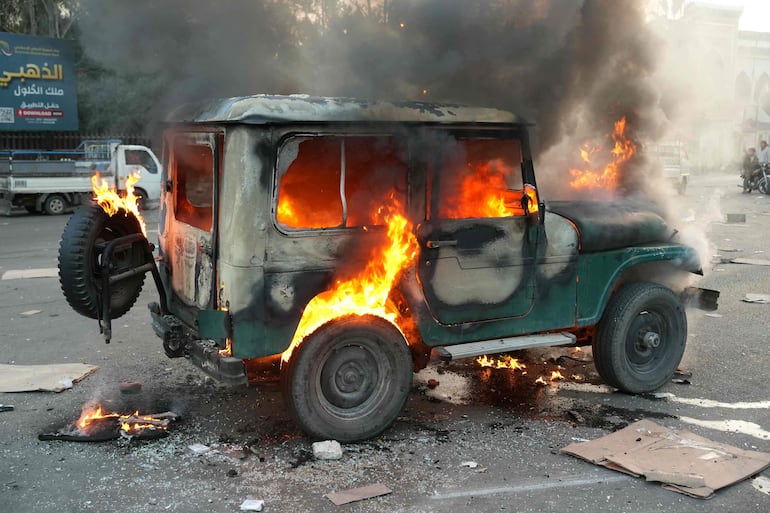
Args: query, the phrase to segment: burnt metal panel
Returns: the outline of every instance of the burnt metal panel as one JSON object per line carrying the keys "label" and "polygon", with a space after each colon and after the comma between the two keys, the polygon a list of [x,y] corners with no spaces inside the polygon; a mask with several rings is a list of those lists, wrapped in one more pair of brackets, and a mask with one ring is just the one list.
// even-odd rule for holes
{"label": "burnt metal panel", "polygon": [[177,123],[237,122],[251,124],[268,124],[306,122],[357,121],[417,123],[525,123],[522,119],[509,112],[491,108],[476,108],[455,104],[445,104],[414,101],[380,101],[332,97],[317,97],[305,95],[253,95],[221,99],[183,105],[169,114],[166,121]]}

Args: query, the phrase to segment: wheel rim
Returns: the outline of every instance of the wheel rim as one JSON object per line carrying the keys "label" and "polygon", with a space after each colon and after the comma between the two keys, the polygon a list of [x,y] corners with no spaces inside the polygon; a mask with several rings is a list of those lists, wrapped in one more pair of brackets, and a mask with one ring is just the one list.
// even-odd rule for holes
{"label": "wheel rim", "polygon": [[58,214],[62,213],[64,210],[64,201],[60,198],[56,197],[50,199],[48,203],[48,208],[51,213]]}
{"label": "wheel rim", "polygon": [[345,346],[334,350],[325,363],[321,373],[321,391],[328,402],[333,406],[344,409],[358,407],[371,397],[379,378],[379,369],[373,354],[366,348],[359,346]]}
{"label": "wheel rim", "polygon": [[347,339],[334,345],[320,364],[320,371],[317,377],[317,388],[319,402],[328,413],[339,418],[351,419],[365,416],[376,410],[382,402],[387,400],[392,385],[385,378],[388,374],[389,362],[385,354],[378,350],[376,341],[363,337],[355,339]]}
{"label": "wheel rim", "polygon": [[626,353],[629,364],[637,373],[646,373],[652,371],[664,362],[670,348],[671,329],[664,315],[659,312],[651,310],[646,310],[639,313],[630,326],[626,339]]}

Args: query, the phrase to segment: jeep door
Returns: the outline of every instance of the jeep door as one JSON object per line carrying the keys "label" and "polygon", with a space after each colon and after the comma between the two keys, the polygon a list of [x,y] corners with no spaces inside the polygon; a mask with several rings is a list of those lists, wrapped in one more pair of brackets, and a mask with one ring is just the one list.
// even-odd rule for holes
{"label": "jeep door", "polygon": [[433,158],[427,160],[427,206],[426,220],[417,231],[422,253],[418,265],[418,275],[427,305],[433,317],[443,325],[522,317],[529,313],[534,303],[534,268],[538,231],[529,222],[527,214],[538,210],[534,187],[523,184],[523,143],[513,132],[503,136],[478,133],[455,132],[451,134],[437,134],[438,144]]}
{"label": "jeep door", "polygon": [[216,221],[215,202],[222,136],[216,133],[200,132],[176,133],[167,134],[165,144],[167,155],[167,174],[165,184],[166,192],[160,217],[160,234],[164,263],[169,272],[172,292],[171,302],[184,305],[190,316],[189,320],[193,319],[197,309],[212,308],[214,303],[216,239],[215,233]]}

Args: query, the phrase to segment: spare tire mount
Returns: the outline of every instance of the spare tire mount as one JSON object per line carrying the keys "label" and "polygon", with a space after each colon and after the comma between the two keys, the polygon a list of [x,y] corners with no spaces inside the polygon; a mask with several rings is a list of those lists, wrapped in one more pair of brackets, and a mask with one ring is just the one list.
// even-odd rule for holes
{"label": "spare tire mount", "polygon": [[[162,284],[159,272],[152,253],[154,247],[142,233],[134,233],[108,241],[102,250],[101,267],[101,277],[102,281],[101,294],[101,310],[99,320],[100,331],[103,335],[106,343],[111,341],[111,285],[122,280],[151,271],[160,297],[160,310],[163,315],[168,314],[165,291]],[[145,260],[142,264],[114,275],[110,274],[112,256],[114,252],[130,248],[135,244],[140,244]]]}

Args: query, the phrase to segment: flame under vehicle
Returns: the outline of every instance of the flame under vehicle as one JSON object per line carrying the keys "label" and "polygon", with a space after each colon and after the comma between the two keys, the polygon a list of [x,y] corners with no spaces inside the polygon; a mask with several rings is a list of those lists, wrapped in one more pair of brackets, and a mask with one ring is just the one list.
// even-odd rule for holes
{"label": "flame under vehicle", "polygon": [[62,237],[59,269],[65,296],[77,311],[97,320],[109,342],[112,319],[128,311],[140,292],[146,272],[152,273],[161,300],[150,304],[153,327],[169,357],[185,357],[205,372],[226,384],[245,384],[252,364],[280,360],[280,380],[287,408],[300,427],[313,438],[353,441],[376,437],[393,423],[406,401],[412,385],[412,372],[426,366],[432,353],[445,360],[544,346],[592,346],[596,367],[606,383],[628,392],[647,392],[662,386],[673,374],[685,350],[687,330],[683,293],[663,278],[702,272],[695,250],[676,241],[676,233],[649,207],[585,201],[547,203],[539,194],[528,139],[527,125],[513,114],[500,110],[414,102],[372,102],[335,98],[257,95],[183,106],[170,115],[165,129],[158,259],[133,216],[108,216],[95,204],[74,214]]}
{"label": "flame under vehicle", "polygon": [[41,151],[37,150],[17,150],[0,152],[0,214],[9,214],[13,206],[24,207],[31,213],[45,212],[50,215],[64,214],[71,207],[89,203],[92,196],[92,175],[97,172],[114,183],[118,190],[125,191],[128,178],[132,172],[140,172],[143,178],[141,187],[136,192],[146,204],[158,202],[160,190],[160,162],[149,148],[139,145],[124,145],[118,139],[84,141],[74,150]]}

